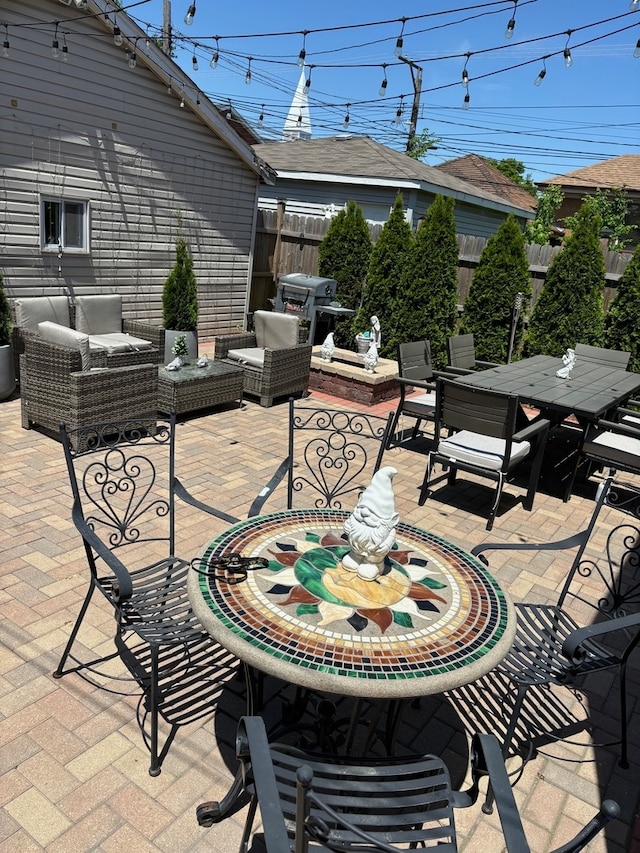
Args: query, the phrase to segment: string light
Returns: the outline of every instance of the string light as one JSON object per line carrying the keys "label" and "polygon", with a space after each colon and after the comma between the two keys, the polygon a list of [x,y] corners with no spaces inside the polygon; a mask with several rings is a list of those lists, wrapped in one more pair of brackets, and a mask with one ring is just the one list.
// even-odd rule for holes
{"label": "string light", "polygon": [[304,30],[302,34],[303,34],[303,45],[301,49],[298,57],[297,64],[300,68],[304,67],[306,55],[306,36],[308,31]]}
{"label": "string light", "polygon": [[462,83],[463,87],[467,88],[469,81],[469,75],[467,69],[467,65],[469,60],[471,56],[471,53],[467,53],[465,63],[462,72]]}
{"label": "string light", "polygon": [[395,56],[400,57],[403,53],[403,35],[405,24],[407,19],[405,17],[401,18],[402,25],[400,34],[397,39],[396,43],[395,52]]}
{"label": "string light", "polygon": [[264,103],[261,108],[261,112],[259,116],[257,124],[258,128],[262,128],[264,125]]}
{"label": "string light", "polygon": [[66,36],[63,32],[62,60],[65,62],[69,61],[68,60],[68,47],[66,43]]}
{"label": "string light", "polygon": [[58,22],[55,25],[55,31],[51,49],[53,59],[57,59],[59,56],[59,44],[57,36],[58,30]]}
{"label": "string light", "polygon": [[251,66],[252,61],[252,57],[248,57],[248,66],[247,71],[245,77],[245,84],[250,85],[252,79]]}
{"label": "string light", "polygon": [[181,99],[179,105],[180,108],[184,110],[185,106],[184,93],[181,94]]}
{"label": "string light", "polygon": [[184,23],[189,26],[191,25],[195,16],[196,12],[196,3],[191,3],[188,8],[184,18]]}
{"label": "string light", "polygon": [[470,99],[470,94],[468,90],[466,91],[463,101],[463,110],[466,110],[465,111],[469,109]]}
{"label": "string light", "polygon": [[569,42],[572,32],[570,29],[566,31],[567,37],[567,41],[564,48],[563,52],[564,62],[566,67],[569,68],[573,65],[573,61],[571,53],[569,46]]}
{"label": "string light", "polygon": [[123,43],[123,38],[120,29],[116,23],[113,30],[113,41],[116,46],[121,46]]}
{"label": "string light", "polygon": [[9,58],[10,44],[8,34],[8,28],[7,24],[4,24],[5,28],[5,37],[3,43],[2,50],[2,54],[4,58]]}
{"label": "string light", "polygon": [[400,95],[400,103],[396,112],[396,116],[393,123],[397,126],[400,126],[402,123],[403,111],[404,107],[403,102],[404,95]]}
{"label": "string light", "polygon": [[350,117],[349,111],[350,105],[351,104],[346,104],[347,111],[344,118],[343,125],[343,130],[347,131],[349,127]]}
{"label": "string light", "polygon": [[634,12],[632,11],[637,11],[640,7],[640,0],[631,0],[630,4],[629,5],[629,11]]}
{"label": "string light", "polygon": [[386,74],[386,69],[387,65],[383,63],[382,69],[383,67],[383,79],[380,85],[378,96],[383,97],[386,93],[388,82]]}
{"label": "string light", "polygon": [[137,59],[135,51],[135,47],[134,49],[130,54],[128,60],[128,65],[130,69],[135,69],[137,65]]}
{"label": "string light", "polygon": [[210,64],[210,69],[215,69],[218,63],[219,59],[219,55],[218,38],[216,38],[216,46],[215,51],[211,59]]}
{"label": "string light", "polygon": [[546,67],[545,58],[543,58],[543,66],[539,73],[534,82],[534,86],[539,87],[546,75]]}
{"label": "string light", "polygon": [[633,53],[634,58],[640,58],[640,39],[638,39],[636,46]]}
{"label": "string light", "polygon": [[194,52],[192,58],[192,68],[194,72],[198,72],[199,68],[197,57],[195,53],[195,46],[194,48]]}
{"label": "string light", "polygon": [[167,93],[171,95],[172,94],[172,90],[171,79],[170,77],[168,82],[167,89]]}
{"label": "string light", "polygon": [[299,117],[298,115],[297,122],[297,123],[299,129],[302,125],[302,120],[303,120],[301,111],[300,113],[299,111]]}
{"label": "string light", "polygon": [[305,93],[306,95],[309,91],[311,86],[311,74],[313,66],[309,66],[309,72],[307,77],[305,81],[304,88]]}
{"label": "string light", "polygon": [[516,16],[517,6],[518,0],[513,0],[514,6],[511,17],[508,22],[507,27],[505,31],[505,38],[510,39],[512,38],[516,23],[515,16]]}

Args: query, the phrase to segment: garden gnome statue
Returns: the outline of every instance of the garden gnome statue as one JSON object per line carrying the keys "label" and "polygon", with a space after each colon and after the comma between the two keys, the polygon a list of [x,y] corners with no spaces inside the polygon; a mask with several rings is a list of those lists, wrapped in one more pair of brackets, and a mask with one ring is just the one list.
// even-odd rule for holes
{"label": "garden gnome statue", "polygon": [[335,350],[334,333],[330,331],[327,335],[322,345],[321,350],[321,360],[324,362],[331,362],[334,351]]}
{"label": "garden gnome statue", "polygon": [[371,373],[375,373],[375,368],[378,362],[378,351],[377,346],[374,340],[372,340],[366,353],[363,360],[364,368],[365,372]]}
{"label": "garden gnome statue", "polygon": [[395,541],[395,528],[399,519],[395,506],[395,498],[391,482],[397,471],[394,467],[383,467],[374,474],[369,485],[362,493],[355,508],[344,524],[344,530],[347,535],[351,551],[342,558],[344,568],[355,573],[361,578],[368,581],[374,581],[383,570],[385,558]]}
{"label": "garden gnome statue", "polygon": [[371,327],[371,336],[379,351],[381,347],[381,328],[380,323],[378,317],[374,315],[370,317]]}
{"label": "garden gnome statue", "polygon": [[571,372],[576,362],[576,354],[574,349],[568,348],[562,359],[565,366],[559,369],[555,374],[560,378],[564,378],[569,379],[571,376]]}

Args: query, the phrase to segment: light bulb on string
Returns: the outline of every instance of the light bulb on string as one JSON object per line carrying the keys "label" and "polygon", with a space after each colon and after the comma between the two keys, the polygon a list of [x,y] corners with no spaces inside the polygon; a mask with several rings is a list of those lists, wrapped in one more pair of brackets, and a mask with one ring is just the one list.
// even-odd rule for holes
{"label": "light bulb on string", "polygon": [[400,103],[397,109],[395,118],[393,123],[397,126],[400,126],[402,124],[403,116],[403,94],[400,97]]}
{"label": "light bulb on string", "polygon": [[461,78],[462,76],[462,83],[463,87],[467,88],[469,81],[469,74],[467,68],[467,66],[471,53],[467,53],[465,63],[463,68]]}
{"label": "light bulb on string", "polygon": [[55,28],[54,37],[52,41],[51,51],[53,59],[58,59],[59,55],[59,42],[57,37],[58,29],[58,23],[56,23]]}
{"label": "light bulb on string", "polygon": [[300,68],[304,67],[306,56],[306,36],[308,31],[304,30],[302,34],[303,34],[303,44],[301,49],[297,60],[297,64]]}
{"label": "light bulb on string", "polygon": [[386,74],[386,64],[383,64],[383,79],[381,82],[378,95],[383,98],[386,93],[388,82]]}
{"label": "light bulb on string", "polygon": [[257,124],[258,128],[262,128],[264,125],[264,103],[261,108],[261,112],[259,116]]}
{"label": "light bulb on string", "polygon": [[191,3],[188,8],[184,18],[184,23],[189,26],[191,25],[195,16],[196,12],[196,3]]}
{"label": "light bulb on string", "polygon": [[198,91],[196,95],[196,105],[199,106],[200,106],[201,102],[200,97],[200,92]]}
{"label": "light bulb on string", "polygon": [[302,121],[303,119],[302,114],[300,111],[297,120],[297,124],[299,130],[302,126]]}
{"label": "light bulb on string", "polygon": [[216,68],[219,60],[219,53],[218,40],[216,37],[216,46],[214,54],[212,56],[210,63],[210,67],[212,70]]}
{"label": "light bulb on string", "polygon": [[245,83],[246,85],[250,85],[252,78],[251,67],[252,57],[248,57],[248,66],[247,71],[245,77]]}
{"label": "light bulb on string", "polygon": [[518,0],[513,0],[514,4],[512,15],[507,24],[506,30],[504,35],[506,39],[511,39],[513,35],[516,23],[515,16],[516,16],[517,6]]}
{"label": "light bulb on string", "polygon": [[194,52],[192,58],[192,70],[196,73],[199,69],[198,60],[194,49]]}
{"label": "light bulb on string", "polygon": [[150,48],[150,37],[148,31],[148,24],[147,27],[147,33],[145,39],[145,44],[147,49]]}
{"label": "light bulb on string", "polygon": [[179,105],[180,108],[184,110],[185,106],[184,94],[182,94],[181,99]]}
{"label": "light bulb on string", "polygon": [[470,94],[468,90],[466,91],[463,101],[463,110],[466,110],[465,111],[469,109],[470,99]]}
{"label": "light bulb on string", "polygon": [[309,66],[309,72],[304,85],[304,91],[306,95],[309,91],[311,87],[311,75],[313,66]]}
{"label": "light bulb on string", "polygon": [[171,95],[172,93],[172,88],[171,79],[170,77],[167,86],[167,93]]}
{"label": "light bulb on string", "polygon": [[630,4],[629,5],[629,11],[634,12],[632,11],[637,11],[640,7],[640,0],[631,0]]}
{"label": "light bulb on string", "polygon": [[128,61],[128,65],[130,69],[135,69],[137,65],[137,57],[135,51],[132,51],[129,56]]}
{"label": "light bulb on string", "polygon": [[400,57],[403,53],[403,34],[406,21],[406,18],[401,18],[402,25],[400,34],[397,39],[395,49],[395,56]]}
{"label": "light bulb on string", "polygon": [[350,117],[349,111],[350,105],[351,104],[347,104],[346,106],[347,110],[343,122],[343,130],[347,131],[349,127]]}
{"label": "light bulb on string", "polygon": [[546,68],[545,61],[543,58],[543,66],[539,73],[534,82],[534,86],[539,87],[544,79],[546,75]]}
{"label": "light bulb on string", "polygon": [[567,37],[567,41],[564,48],[563,52],[564,62],[566,67],[569,68],[573,65],[573,60],[569,46],[569,41],[573,30],[566,30]]}
{"label": "light bulb on string", "polygon": [[2,54],[4,58],[9,58],[10,52],[10,44],[8,34],[8,28],[7,24],[4,24],[5,28],[5,37],[3,43],[2,50]]}
{"label": "light bulb on string", "polygon": [[640,39],[637,40],[636,46],[633,53],[633,57],[636,58],[640,58]]}
{"label": "light bulb on string", "polygon": [[116,46],[121,46],[123,43],[123,38],[120,29],[116,23],[113,30],[113,41]]}
{"label": "light bulb on string", "polygon": [[63,33],[62,57],[63,62],[67,62],[68,60],[68,47],[66,43],[66,37]]}

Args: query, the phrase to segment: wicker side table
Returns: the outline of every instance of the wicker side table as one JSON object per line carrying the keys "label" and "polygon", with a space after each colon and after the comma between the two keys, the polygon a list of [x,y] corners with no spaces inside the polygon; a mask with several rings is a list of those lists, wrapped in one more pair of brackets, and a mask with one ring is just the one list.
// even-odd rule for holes
{"label": "wicker side table", "polygon": [[179,414],[242,400],[243,384],[243,369],[239,366],[235,366],[213,360],[204,369],[193,365],[187,365],[176,371],[168,371],[164,366],[158,367],[158,412],[168,413],[173,410]]}

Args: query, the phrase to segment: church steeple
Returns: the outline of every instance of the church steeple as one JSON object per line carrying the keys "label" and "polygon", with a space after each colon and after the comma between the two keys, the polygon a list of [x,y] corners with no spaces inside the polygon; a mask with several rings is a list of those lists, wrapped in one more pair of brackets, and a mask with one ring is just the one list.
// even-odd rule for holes
{"label": "church steeple", "polygon": [[301,74],[283,130],[283,141],[299,139],[311,139],[311,131],[310,114],[308,102],[308,96],[305,84],[306,80],[305,69],[303,68]]}

